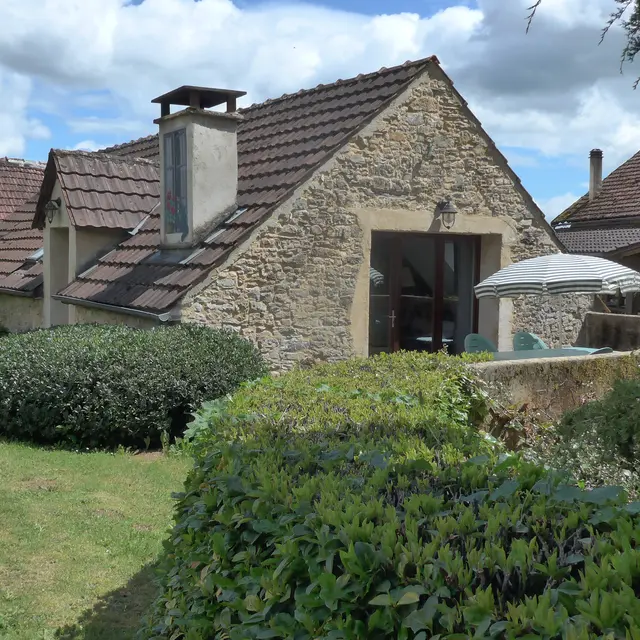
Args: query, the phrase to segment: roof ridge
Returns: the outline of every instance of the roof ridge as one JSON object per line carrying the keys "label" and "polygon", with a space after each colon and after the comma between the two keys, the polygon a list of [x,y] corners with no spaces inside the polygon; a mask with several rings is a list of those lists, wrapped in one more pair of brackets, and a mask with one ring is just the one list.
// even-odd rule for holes
{"label": "roof ridge", "polygon": [[[245,113],[252,110],[256,110],[264,106],[271,106],[275,104],[283,102],[291,98],[310,94],[317,91],[334,87],[343,86],[350,83],[360,82],[367,79],[382,75],[390,74],[403,68],[410,68],[426,66],[431,63],[440,64],[439,59],[434,55],[413,61],[408,60],[401,64],[390,67],[383,67],[377,70],[366,74],[362,74],[344,79],[339,79],[334,82],[326,84],[319,84],[315,87],[307,89],[302,89],[295,93],[284,94],[275,98],[269,98],[262,102],[253,104],[247,107],[238,109],[238,113]],[[144,142],[150,142],[158,137],[157,132],[140,138],[116,145],[100,149],[95,152],[84,152],[92,154],[107,154],[116,153]]]}
{"label": "roof ridge", "polygon": [[294,93],[284,94],[276,98],[267,99],[262,102],[253,104],[244,108],[238,109],[238,113],[242,113],[265,106],[284,101],[293,97],[297,97],[305,95],[321,90],[345,85],[350,83],[359,82],[366,79],[395,72],[403,68],[410,68],[418,66],[426,66],[431,63],[440,64],[437,56],[433,55],[428,57],[423,58],[413,61],[408,60],[401,64],[390,67],[382,67],[376,71],[363,74],[344,79],[338,79],[337,81],[325,84],[319,84],[314,87],[307,89],[302,89]]}
{"label": "roof ridge", "polygon": [[[155,166],[159,166],[159,161],[148,158],[143,158],[136,156],[123,156],[111,153],[107,153],[103,150],[93,152],[77,150],[57,149],[52,149],[52,152],[58,157],[79,157],[94,160],[98,160],[123,163],[124,164],[141,164]],[[126,143],[124,146],[133,143]]]}
{"label": "roof ridge", "polygon": [[46,162],[34,161],[18,158],[11,158],[4,156],[6,157],[0,157],[0,165],[11,166],[16,166],[21,168],[32,169],[44,170],[46,166]]}
{"label": "roof ridge", "polygon": [[97,151],[88,153],[101,154],[108,154],[139,143],[146,141],[150,141],[159,135],[156,133],[144,136],[137,139],[103,148]]}

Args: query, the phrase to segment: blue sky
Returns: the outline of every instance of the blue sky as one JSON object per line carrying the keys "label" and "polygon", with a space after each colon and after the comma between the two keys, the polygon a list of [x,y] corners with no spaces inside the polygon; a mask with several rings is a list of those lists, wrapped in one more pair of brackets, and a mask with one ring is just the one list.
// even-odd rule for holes
{"label": "blue sky", "polygon": [[588,151],[594,147],[604,148],[606,172],[640,149],[640,93],[632,91],[634,69],[621,76],[617,68],[622,39],[617,30],[598,48],[599,31],[614,0],[545,0],[530,35],[524,33],[527,0],[318,0],[308,3],[243,0],[87,0],[71,5],[69,0],[1,0],[4,27],[0,33],[0,154],[43,161],[51,147],[93,149],[133,139],[154,132],[152,98],[183,83],[247,89],[249,103],[435,53],[518,175],[548,216],[555,215],[584,192],[588,176]]}

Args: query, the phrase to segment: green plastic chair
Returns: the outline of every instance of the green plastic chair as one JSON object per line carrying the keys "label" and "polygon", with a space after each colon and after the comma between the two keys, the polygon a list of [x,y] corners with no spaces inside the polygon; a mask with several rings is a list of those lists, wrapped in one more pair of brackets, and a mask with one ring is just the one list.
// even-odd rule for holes
{"label": "green plastic chair", "polygon": [[534,350],[541,349],[549,349],[549,347],[535,334],[527,332],[519,332],[514,335],[513,342],[514,351]]}
{"label": "green plastic chair", "polygon": [[498,351],[495,345],[489,340],[479,334],[472,333],[467,335],[464,340],[464,347],[466,352],[471,353],[492,352],[496,352]]}

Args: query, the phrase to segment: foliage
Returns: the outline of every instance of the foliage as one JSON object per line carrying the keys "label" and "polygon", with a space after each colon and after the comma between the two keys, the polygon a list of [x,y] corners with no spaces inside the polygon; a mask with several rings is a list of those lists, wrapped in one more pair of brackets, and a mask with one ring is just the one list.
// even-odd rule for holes
{"label": "foliage", "polygon": [[232,428],[258,420],[274,423],[278,432],[306,433],[310,439],[317,432],[321,438],[328,432],[355,434],[371,426],[382,425],[386,430],[417,429],[423,431],[431,446],[460,444],[471,436],[467,427],[470,423],[479,424],[487,413],[487,398],[470,372],[467,363],[485,359],[482,355],[454,358],[441,353],[433,355],[413,352],[403,352],[316,366],[310,369],[293,371],[280,377],[264,379],[244,384],[233,396],[206,403],[196,415],[181,446],[193,452],[204,450],[209,438],[217,438],[224,424],[230,423]]}
{"label": "foliage", "polygon": [[630,465],[634,465],[640,457],[640,380],[618,380],[610,392],[601,400],[590,402],[564,415],[559,425],[559,431],[568,440],[579,440],[590,434],[595,426],[602,436],[601,445],[605,447],[607,452],[622,456]]}
{"label": "foliage", "polygon": [[178,499],[175,528],[166,544],[161,594],[140,633],[140,638],[259,640],[406,640],[525,637],[586,639],[600,637],[640,639],[640,600],[634,595],[640,582],[640,504],[626,504],[624,492],[617,486],[585,491],[558,474],[502,452],[472,425],[486,411],[486,400],[460,359],[414,354],[401,354],[322,367],[244,386],[231,400],[209,404],[199,415],[189,442],[198,452],[197,463]]}
{"label": "foliage", "polygon": [[194,640],[198,638],[328,640],[425,640],[429,638],[640,638],[640,601],[636,595],[640,577],[640,504],[625,505],[619,488],[608,487],[586,492],[512,456],[481,456],[465,461],[465,453],[448,446],[439,451],[428,450],[418,429],[368,429],[356,437],[329,433],[325,441],[290,432],[282,438],[270,424],[255,423],[232,442],[218,441],[190,476],[184,492],[178,496],[177,523],[168,542],[163,592],[139,637]]}
{"label": "foliage", "polygon": [[640,487],[640,477],[636,463],[640,458],[640,380],[634,379],[617,381],[611,391],[600,400],[592,401],[566,413],[558,423],[538,431],[527,443],[539,460],[568,470],[578,479],[591,486],[614,482],[623,486],[631,495],[636,495]]}
{"label": "foliage", "polygon": [[31,440],[41,443],[63,442],[81,447],[158,445],[162,432],[177,433],[184,429],[190,412],[204,400],[227,394],[244,381],[264,375],[264,364],[254,348],[236,334],[193,325],[162,327],[146,331],[122,326],[76,325],[7,336],[3,339],[0,360],[0,435],[10,438]]}
{"label": "foliage", "polygon": [[[620,24],[625,32],[626,39],[626,43],[621,54],[621,67],[626,62],[632,63],[635,59],[636,55],[640,52],[640,0],[611,0],[612,10],[607,21],[602,30],[600,44],[613,25]],[[543,4],[543,0],[535,0],[528,9],[529,13],[527,20],[527,32],[528,32],[539,7]],[[634,88],[637,88],[640,78],[638,78],[635,83]]]}

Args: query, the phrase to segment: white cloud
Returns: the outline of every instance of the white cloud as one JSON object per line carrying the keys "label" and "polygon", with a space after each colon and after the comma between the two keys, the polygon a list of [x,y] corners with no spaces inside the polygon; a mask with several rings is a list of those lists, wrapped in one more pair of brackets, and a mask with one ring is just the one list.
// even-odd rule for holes
{"label": "white cloud", "polygon": [[[452,6],[426,19],[412,13],[367,16],[304,4],[268,4],[245,8],[228,0],[147,0],[135,6],[127,0],[1,0],[0,51],[0,154],[21,155],[28,137],[45,137],[50,132],[29,114],[38,109],[65,119],[71,131],[91,143],[105,135],[118,142],[153,132],[157,108],[149,103],[153,97],[182,84],[198,84],[247,90],[245,104],[435,53],[500,147],[519,147],[518,152],[506,152],[514,167],[533,167],[541,156],[560,157],[588,172],[588,151],[595,146],[604,149],[606,173],[640,148],[639,94],[631,89],[635,73],[631,67],[623,77],[617,71],[624,36],[615,28],[599,48],[600,30],[613,6],[613,0],[544,0],[529,35],[525,35],[527,8],[533,0],[478,0],[471,9],[464,0],[450,0]],[[564,194],[544,203],[551,216],[573,194]],[[98,116],[85,117],[93,108]]]}
{"label": "white cloud", "polygon": [[581,197],[584,194],[577,195],[573,193],[563,193],[565,194],[555,196],[545,200],[537,202],[538,205],[545,215],[547,220],[551,221]]}
{"label": "white cloud", "polygon": [[82,151],[87,151],[91,152],[96,151],[104,147],[104,146],[92,140],[84,140],[71,147],[71,150]]}
{"label": "white cloud", "polygon": [[23,156],[27,138],[45,139],[50,136],[49,129],[38,120],[27,116],[28,104],[31,93],[31,82],[28,78],[12,72],[4,70],[0,67],[0,95],[2,99],[0,103],[0,156]]}

